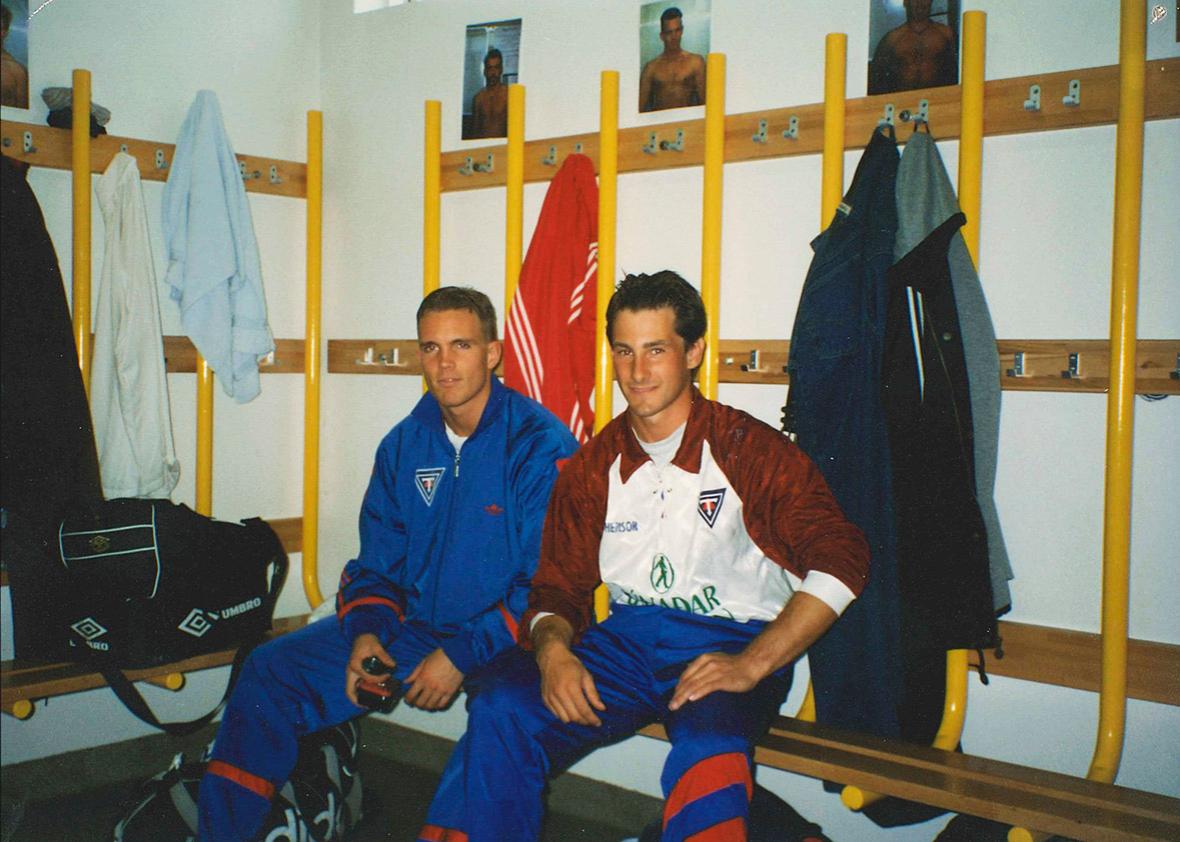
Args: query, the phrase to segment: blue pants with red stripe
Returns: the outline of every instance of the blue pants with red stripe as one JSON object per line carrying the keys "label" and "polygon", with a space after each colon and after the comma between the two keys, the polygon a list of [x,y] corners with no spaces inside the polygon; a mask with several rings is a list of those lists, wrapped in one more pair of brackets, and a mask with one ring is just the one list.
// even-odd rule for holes
{"label": "blue pants with red stripe", "polygon": [[717,692],[672,712],[666,708],[682,670],[698,655],[716,651],[739,653],[766,625],[760,622],[742,623],[653,606],[613,606],[611,618],[587,631],[573,650],[590,672],[607,710],[598,712],[602,727],[561,723],[541,701],[538,669],[532,655],[515,649],[495,660],[483,675],[478,692],[470,700],[467,732],[453,752],[419,837],[422,842],[523,842],[540,838],[544,789],[547,778],[565,769],[597,747],[623,740],[645,725],[658,721],[665,724],[672,746],[660,778],[665,800],[662,839],[667,840],[744,840],[752,783],[752,749],[780,708],[790,686],[790,665],[743,694]]}
{"label": "blue pants with red stripe", "polygon": [[[203,842],[244,842],[253,838],[268,813],[274,792],[287,780],[296,763],[299,737],[344,722],[366,712],[348,699],[345,692],[346,666],[353,647],[340,631],[336,617],[329,617],[277,638],[255,649],[245,662],[224,713],[207,771],[201,782],[199,796],[199,839]],[[410,623],[400,626],[396,639],[384,645],[397,664],[394,675],[403,681],[414,667],[440,644],[439,638],[423,627]]]}

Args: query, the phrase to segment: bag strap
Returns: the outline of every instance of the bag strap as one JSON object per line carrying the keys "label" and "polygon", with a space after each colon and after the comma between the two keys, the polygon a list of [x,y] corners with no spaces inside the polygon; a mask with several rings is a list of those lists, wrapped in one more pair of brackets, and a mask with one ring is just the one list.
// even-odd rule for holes
{"label": "bag strap", "polygon": [[[263,631],[241,643],[234,658],[226,688],[221,699],[211,711],[194,720],[173,722],[161,722],[150,708],[139,691],[119,668],[105,666],[99,670],[107,683],[130,712],[146,723],[175,736],[184,736],[194,733],[209,723],[225,704],[235,684],[245,659],[253,649],[263,641],[267,632]],[[265,603],[266,608],[271,617],[286,576],[288,561],[285,553],[279,544],[277,555],[270,560],[274,566]]]}

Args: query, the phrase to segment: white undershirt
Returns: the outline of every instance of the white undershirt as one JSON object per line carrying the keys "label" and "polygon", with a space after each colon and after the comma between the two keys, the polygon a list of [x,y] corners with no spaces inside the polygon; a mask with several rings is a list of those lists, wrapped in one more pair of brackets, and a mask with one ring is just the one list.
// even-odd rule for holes
{"label": "white undershirt", "polygon": [[444,428],[447,436],[454,447],[457,455],[459,453],[468,436],[461,436],[453,431],[448,425],[444,423]]}

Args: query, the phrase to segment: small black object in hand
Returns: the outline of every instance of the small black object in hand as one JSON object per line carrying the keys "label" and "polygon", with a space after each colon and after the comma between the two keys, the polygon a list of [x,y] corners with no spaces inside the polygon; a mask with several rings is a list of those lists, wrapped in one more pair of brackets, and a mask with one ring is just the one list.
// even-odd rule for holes
{"label": "small black object in hand", "polygon": [[[358,683],[356,691],[358,703],[364,707],[386,713],[391,712],[399,701],[402,693],[401,681],[391,676],[382,682],[363,680]],[[378,656],[374,655],[363,660],[362,667],[368,674],[375,675],[388,673],[391,669],[380,660]]]}

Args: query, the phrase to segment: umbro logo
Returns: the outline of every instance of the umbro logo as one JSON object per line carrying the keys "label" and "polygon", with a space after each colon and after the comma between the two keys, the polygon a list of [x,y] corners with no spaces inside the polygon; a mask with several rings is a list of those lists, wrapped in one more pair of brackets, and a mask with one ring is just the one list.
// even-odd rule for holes
{"label": "umbro logo", "polygon": [[446,469],[443,467],[419,469],[415,471],[415,482],[418,492],[428,507],[432,504],[438,484]]}

